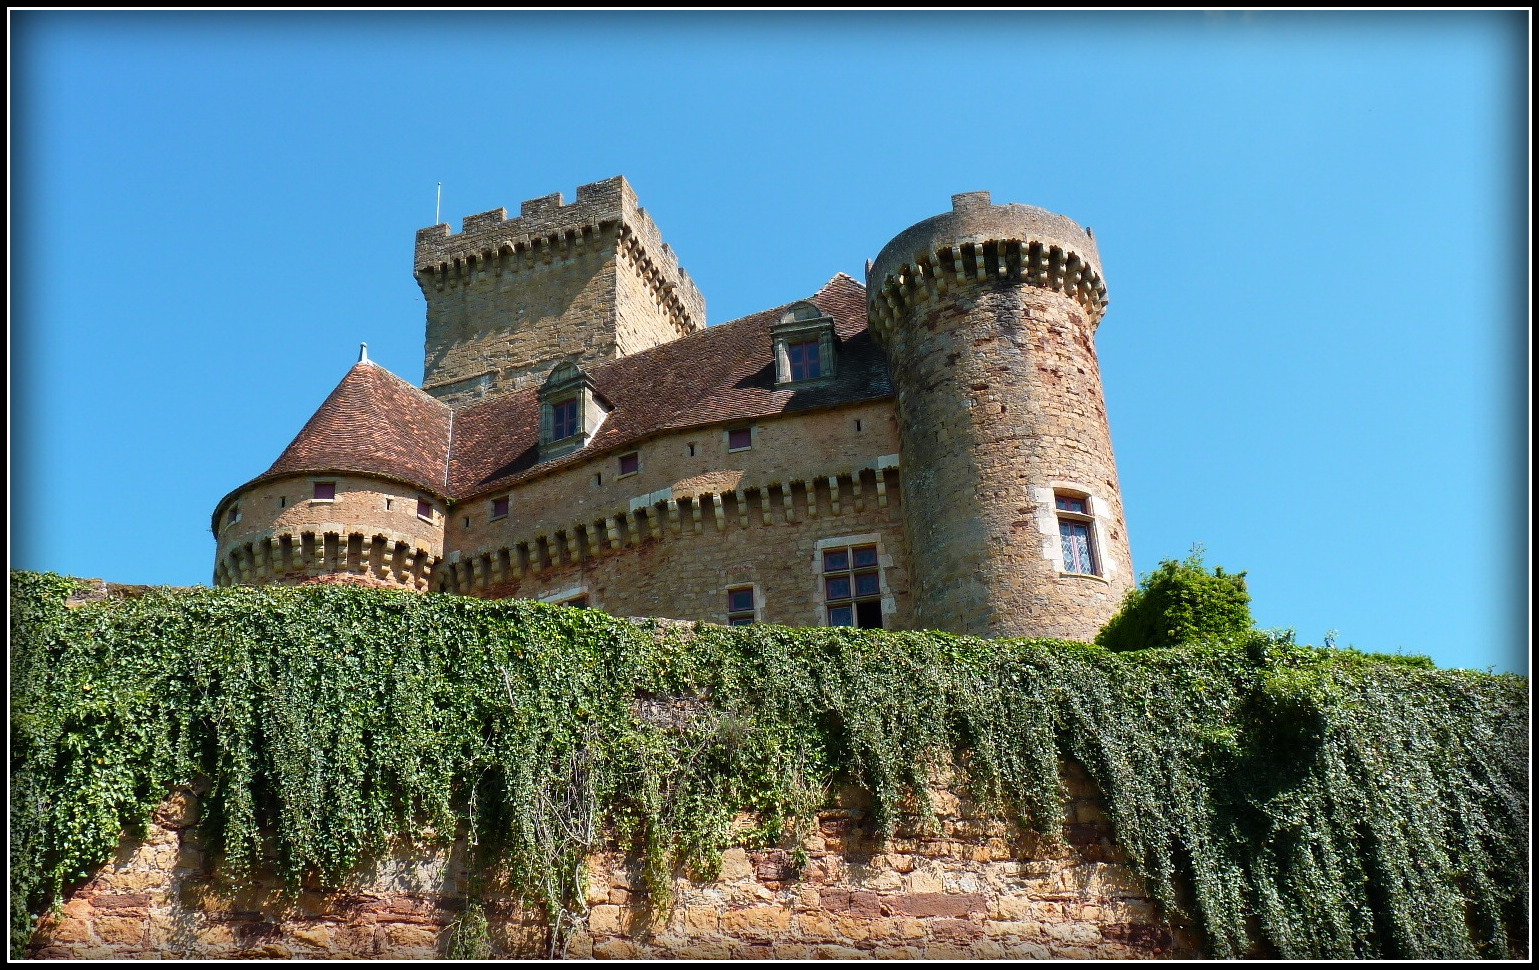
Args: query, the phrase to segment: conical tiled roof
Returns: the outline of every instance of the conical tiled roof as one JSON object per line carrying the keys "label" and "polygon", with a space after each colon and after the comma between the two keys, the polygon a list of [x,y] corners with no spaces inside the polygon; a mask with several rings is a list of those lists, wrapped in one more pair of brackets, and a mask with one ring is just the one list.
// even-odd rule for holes
{"label": "conical tiled roof", "polygon": [[379,475],[408,483],[440,496],[444,495],[451,428],[451,408],[374,363],[362,361],[354,365],[271,467],[254,481],[290,474],[313,472],[348,472]]}

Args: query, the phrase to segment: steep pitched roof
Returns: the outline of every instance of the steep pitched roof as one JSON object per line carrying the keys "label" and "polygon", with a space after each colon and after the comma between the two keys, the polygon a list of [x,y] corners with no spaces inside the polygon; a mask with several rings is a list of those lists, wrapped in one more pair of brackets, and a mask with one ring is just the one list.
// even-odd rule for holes
{"label": "steep pitched roof", "polygon": [[407,482],[435,494],[444,494],[451,433],[451,408],[372,362],[362,361],[352,367],[274,464],[254,481],[295,473],[338,471],[380,475]]}
{"label": "steep pitched roof", "polygon": [[885,355],[868,331],[865,287],[842,272],[830,280],[811,300],[834,321],[838,341],[836,377],[815,387],[776,390],[771,327],[790,304],[721,324],[589,370],[596,393],[613,408],[587,448],[538,464],[539,426],[538,390],[527,389],[463,408],[456,414],[448,489],[457,499],[510,485],[526,477],[587,460],[597,453],[618,449],[662,431],[771,416],[801,410],[890,397],[893,392]]}

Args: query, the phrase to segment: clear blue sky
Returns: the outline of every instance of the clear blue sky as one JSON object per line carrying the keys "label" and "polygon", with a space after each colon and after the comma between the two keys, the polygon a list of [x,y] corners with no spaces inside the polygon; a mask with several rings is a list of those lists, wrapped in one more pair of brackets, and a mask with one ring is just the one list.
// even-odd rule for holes
{"label": "clear blue sky", "polygon": [[435,185],[442,181],[444,221],[624,173],[702,289],[714,323],[809,295],[839,270],[858,277],[886,240],[967,190],[1046,207],[1096,229],[1112,300],[1098,340],[1135,564],[1141,573],[1204,542],[1210,563],[1248,571],[1258,622],[1371,650],[1428,653],[1442,665],[1527,671],[1528,482],[1527,14],[985,14],[194,14],[12,13],[11,564],[132,583],[207,584],[214,547],[208,520],[217,499],[270,464],[369,342],[373,359],[410,381],[421,381],[424,303],[411,274],[413,231],[433,222]]}

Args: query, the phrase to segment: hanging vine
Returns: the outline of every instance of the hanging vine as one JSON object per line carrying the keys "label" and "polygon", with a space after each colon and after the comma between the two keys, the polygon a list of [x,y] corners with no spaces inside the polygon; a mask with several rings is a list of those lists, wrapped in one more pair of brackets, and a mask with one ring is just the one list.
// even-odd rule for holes
{"label": "hanging vine", "polygon": [[[813,813],[836,777],[869,789],[878,825],[887,828],[935,764],[961,763],[977,797],[1047,834],[1060,824],[1059,758],[1077,758],[1101,787],[1119,837],[1165,911],[1193,919],[1211,957],[1238,957],[1261,946],[1284,958],[1497,958],[1527,952],[1528,688],[1524,677],[1435,669],[1425,660],[1292,645],[1287,639],[1256,634],[1240,647],[1198,645],[1118,654],[1065,641],[992,641],[929,633],[630,623],[595,611],[332,586],[167,590],[66,609],[71,579],[12,572],[11,952],[22,953],[37,916],[109,858],[124,829],[142,825],[171,786],[209,777],[204,827],[232,870],[253,868],[267,847],[290,883],[310,873],[334,881],[397,835],[466,832],[475,870],[501,878],[546,913],[554,956],[585,900],[583,859],[610,838],[639,855],[657,908],[681,864],[709,876],[741,810],[765,820],[755,837],[771,842]],[[451,933],[455,953],[484,954],[487,915],[474,900]]]}

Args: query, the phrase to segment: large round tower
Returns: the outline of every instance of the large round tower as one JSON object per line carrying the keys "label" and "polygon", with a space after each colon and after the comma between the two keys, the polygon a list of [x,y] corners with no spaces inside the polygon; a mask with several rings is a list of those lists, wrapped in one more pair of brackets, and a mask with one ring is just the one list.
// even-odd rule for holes
{"label": "large round tower", "polygon": [[871,324],[889,354],[895,384],[904,476],[904,512],[911,553],[915,626],[983,636],[1052,636],[1089,640],[1117,608],[1134,579],[1093,336],[1108,303],[1092,233],[1065,217],[1026,204],[991,205],[988,192],[954,195],[952,211],[916,223],[886,245],[868,271]]}

